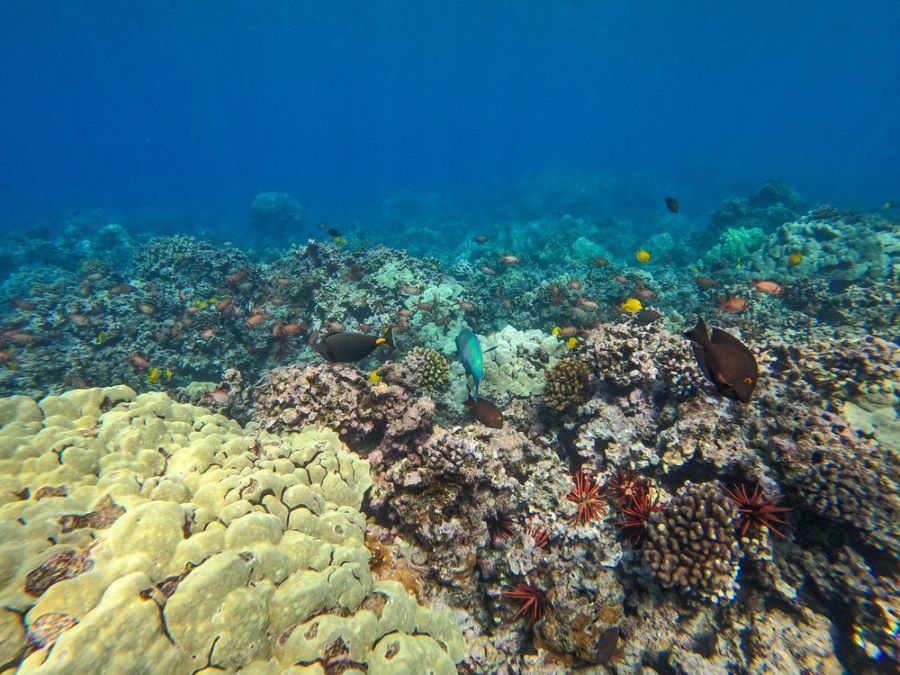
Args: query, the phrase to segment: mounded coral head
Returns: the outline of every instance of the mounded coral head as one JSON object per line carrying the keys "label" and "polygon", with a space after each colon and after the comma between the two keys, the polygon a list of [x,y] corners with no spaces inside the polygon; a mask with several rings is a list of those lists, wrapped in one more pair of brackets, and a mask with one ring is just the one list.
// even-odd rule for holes
{"label": "mounded coral head", "polygon": [[250,223],[252,228],[266,234],[282,236],[293,235],[305,224],[306,219],[303,207],[296,199],[287,193],[275,192],[268,192],[257,195],[253,200],[250,211]]}
{"label": "mounded coral head", "polygon": [[735,580],[739,569],[740,552],[735,526],[739,516],[736,505],[714,484],[698,484],[687,483],[665,508],[651,517],[644,545],[644,560],[665,588],[676,587],[684,593],[691,594],[715,603],[733,599]]}
{"label": "mounded coral head", "polygon": [[547,371],[544,397],[547,406],[554,411],[561,413],[584,404],[589,400],[593,392],[591,384],[591,369],[587,362],[580,359],[571,359],[560,362]]}
{"label": "mounded coral head", "polygon": [[450,369],[449,363],[445,357],[435,350],[416,346],[410,352],[404,361],[407,366],[421,373],[423,387],[432,390],[442,389],[449,381]]}

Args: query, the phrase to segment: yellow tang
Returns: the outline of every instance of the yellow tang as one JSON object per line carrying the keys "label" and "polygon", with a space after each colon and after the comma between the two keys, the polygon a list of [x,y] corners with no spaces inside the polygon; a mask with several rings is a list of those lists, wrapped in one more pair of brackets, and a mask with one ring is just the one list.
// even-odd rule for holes
{"label": "yellow tang", "polygon": [[637,261],[641,263],[648,263],[651,259],[651,255],[649,251],[645,249],[639,249],[635,255]]}
{"label": "yellow tang", "polygon": [[558,337],[561,331],[560,327],[558,326],[554,326],[551,331],[551,334],[556,337]]}
{"label": "yellow tang", "polygon": [[789,264],[795,266],[800,264],[803,260],[803,254],[800,252],[793,252],[788,255],[788,260]]}
{"label": "yellow tang", "polygon": [[371,370],[368,377],[368,381],[371,383],[378,383],[382,381],[381,377],[376,370]]}
{"label": "yellow tang", "polygon": [[635,313],[641,311],[643,307],[642,303],[637,299],[632,297],[627,299],[621,306],[624,311],[628,313]]}
{"label": "yellow tang", "polygon": [[577,338],[575,337],[569,337],[565,344],[569,348],[574,348],[577,344]]}

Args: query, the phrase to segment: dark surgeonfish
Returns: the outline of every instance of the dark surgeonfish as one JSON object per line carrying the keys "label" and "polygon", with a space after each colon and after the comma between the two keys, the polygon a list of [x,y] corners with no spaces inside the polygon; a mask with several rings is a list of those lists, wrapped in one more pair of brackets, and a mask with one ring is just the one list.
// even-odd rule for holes
{"label": "dark surgeonfish", "polygon": [[678,202],[674,197],[667,196],[665,199],[665,203],[668,210],[673,213],[679,213],[680,207]]}
{"label": "dark surgeonfish", "polygon": [[316,350],[327,360],[331,362],[353,362],[361,360],[373,352],[379,345],[386,344],[391,347],[395,347],[394,329],[391,328],[381,337],[358,333],[348,332],[337,332],[326,335],[316,346]]}
{"label": "dark surgeonfish", "polygon": [[489,401],[483,398],[475,400],[471,396],[466,400],[465,405],[479,422],[488,427],[495,428],[502,428],[503,424],[503,417],[502,413],[496,405]]}
{"label": "dark surgeonfish", "polygon": [[483,357],[480,344],[476,335],[472,330],[467,328],[460,332],[456,339],[456,343],[459,355],[467,375],[472,377],[474,387],[472,397],[473,401],[478,401],[478,391],[479,385],[483,377]]}
{"label": "dark surgeonfish", "polygon": [[693,341],[692,348],[700,368],[722,395],[746,403],[750,400],[758,379],[758,365],[752,352],[739,340],[731,334],[716,328],[709,335],[705,322],[699,318],[696,327],[683,335]]}

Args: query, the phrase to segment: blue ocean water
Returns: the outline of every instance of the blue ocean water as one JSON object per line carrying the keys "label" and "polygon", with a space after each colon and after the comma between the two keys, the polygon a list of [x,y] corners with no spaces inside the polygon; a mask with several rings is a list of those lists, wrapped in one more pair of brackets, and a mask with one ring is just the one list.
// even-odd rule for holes
{"label": "blue ocean water", "polygon": [[900,657],[900,375],[900,332],[900,2],[857,2],[369,1],[5,0],[0,5],[0,662],[4,672],[228,672],[521,673],[896,673]]}
{"label": "blue ocean water", "polygon": [[653,218],[661,192],[678,192],[688,214],[700,222],[726,195],[749,192],[770,177],[785,180],[811,200],[852,208],[872,207],[898,195],[900,119],[900,5],[891,0],[728,3],[663,1],[651,3],[568,2],[197,2],[49,1],[0,3],[0,229],[11,230],[73,211],[103,208],[136,226],[242,232],[253,195],[276,189],[295,194],[315,218],[344,223],[379,211],[386,200],[405,195],[439,194],[461,212],[498,204],[528,176],[554,169],[612,176],[638,197],[622,201],[622,215]]}

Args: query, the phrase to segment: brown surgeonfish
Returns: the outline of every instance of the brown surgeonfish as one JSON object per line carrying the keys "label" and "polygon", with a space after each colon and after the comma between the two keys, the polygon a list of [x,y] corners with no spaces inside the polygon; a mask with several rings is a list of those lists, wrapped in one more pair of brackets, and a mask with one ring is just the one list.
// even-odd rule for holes
{"label": "brown surgeonfish", "polygon": [[693,341],[692,348],[700,368],[723,396],[748,403],[752,395],[758,379],[758,365],[752,352],[739,340],[731,334],[716,328],[709,334],[706,324],[699,318],[696,327],[683,335]]}
{"label": "brown surgeonfish", "polygon": [[331,362],[353,362],[361,360],[373,352],[378,346],[385,344],[395,348],[394,329],[390,328],[383,337],[351,332],[337,332],[325,335],[315,348],[325,359]]}
{"label": "brown surgeonfish", "polygon": [[680,209],[680,205],[676,199],[670,196],[665,196],[665,203],[668,210],[672,213],[678,213]]}
{"label": "brown surgeonfish", "polygon": [[502,428],[503,424],[503,417],[502,413],[496,405],[480,396],[477,400],[473,400],[470,396],[465,403],[472,413],[475,418],[482,424],[488,427],[495,428]]}

